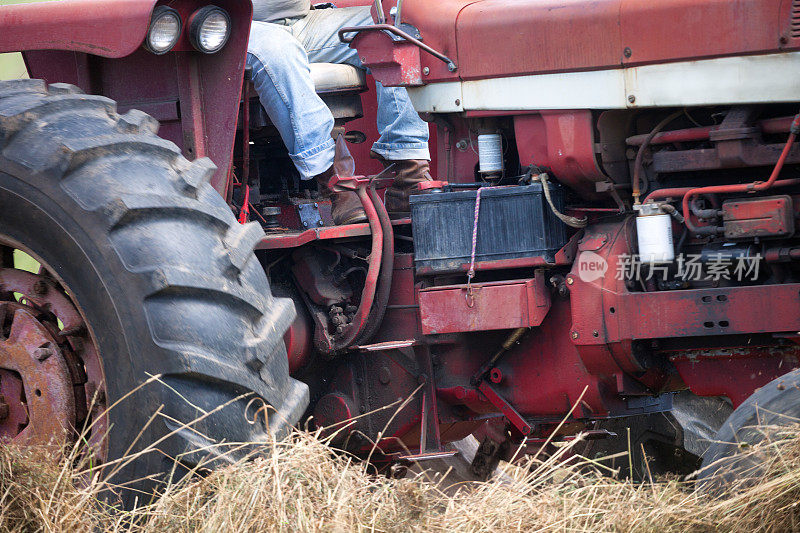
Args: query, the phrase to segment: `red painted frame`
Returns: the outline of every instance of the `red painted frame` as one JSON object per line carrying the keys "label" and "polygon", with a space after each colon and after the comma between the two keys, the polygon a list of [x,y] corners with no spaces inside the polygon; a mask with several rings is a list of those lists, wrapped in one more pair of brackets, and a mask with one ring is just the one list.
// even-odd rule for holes
{"label": "red painted frame", "polygon": [[[252,8],[250,2],[237,0],[220,0],[214,3],[230,13],[233,33],[224,48],[216,54],[203,54],[190,49],[185,42],[180,42],[173,51],[158,57],[141,47],[155,2],[151,0],[123,0],[102,3],[105,9],[98,9],[98,2],[91,0],[62,0],[57,2],[4,6],[0,11],[0,47],[4,50],[22,50],[30,76],[47,81],[73,83],[89,93],[104,95],[117,100],[120,112],[134,107],[152,115],[161,122],[160,135],[181,147],[186,158],[210,157],[218,167],[210,183],[225,197],[228,188]],[[173,0],[168,4],[179,11],[185,23],[195,10],[209,3],[202,0]],[[15,43],[5,37],[19,34],[21,40]],[[55,29],[53,21],[60,22],[61,26]]]}

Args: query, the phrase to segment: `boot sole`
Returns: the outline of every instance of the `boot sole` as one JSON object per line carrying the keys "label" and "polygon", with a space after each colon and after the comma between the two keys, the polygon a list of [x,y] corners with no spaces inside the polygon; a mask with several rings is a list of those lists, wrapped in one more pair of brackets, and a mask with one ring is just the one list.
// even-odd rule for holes
{"label": "boot sole", "polygon": [[335,225],[346,225],[360,223],[369,221],[366,214],[358,214],[348,218],[343,221],[334,221]]}

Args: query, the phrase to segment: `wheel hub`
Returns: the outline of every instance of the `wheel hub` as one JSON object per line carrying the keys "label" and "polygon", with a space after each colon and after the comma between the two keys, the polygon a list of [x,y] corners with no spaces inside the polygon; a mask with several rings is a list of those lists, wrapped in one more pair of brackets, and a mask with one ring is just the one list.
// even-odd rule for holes
{"label": "wheel hub", "polygon": [[0,434],[5,439],[10,439],[21,444],[64,444],[74,428],[68,424],[76,421],[76,402],[71,375],[63,353],[54,337],[29,309],[5,303],[6,324],[11,313],[9,337],[0,342],[0,368],[4,371],[0,377],[0,394],[6,407],[1,409],[8,412],[4,420],[0,420]]}
{"label": "wheel hub", "polygon": [[80,313],[62,284],[42,265],[37,273],[11,268],[0,268],[0,440],[25,445],[68,445],[80,435],[96,455],[104,456],[106,425],[104,382],[98,352]]}

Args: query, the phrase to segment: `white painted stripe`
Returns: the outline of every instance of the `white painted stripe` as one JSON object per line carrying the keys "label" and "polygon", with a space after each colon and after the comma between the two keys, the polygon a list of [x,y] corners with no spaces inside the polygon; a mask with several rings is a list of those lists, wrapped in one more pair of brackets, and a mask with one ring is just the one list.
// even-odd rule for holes
{"label": "white painted stripe", "polygon": [[718,104],[735,104],[781,102],[791,102],[800,100],[800,52],[755,56],[744,56],[695,61],[650,65],[625,70],[625,83],[628,95],[635,95],[635,106],[688,106]]}
{"label": "white painted stripe", "polygon": [[[800,51],[756,56],[744,56],[640,66],[622,69],[521,76],[461,82],[436,83],[408,89],[416,109],[421,112],[456,112],[466,110],[610,109],[641,107],[689,106],[800,101]],[[631,95],[635,98],[633,104],[628,100]]]}
{"label": "white painted stripe", "polygon": [[[458,112],[463,110],[463,103],[461,82],[445,82],[443,83],[436,83],[420,87],[409,87],[407,90],[410,98],[416,110],[420,112]],[[456,100],[460,101],[456,104]]]}
{"label": "white painted stripe", "polygon": [[625,107],[625,98],[624,79],[621,70],[605,70],[558,74],[551,74],[470,81],[463,83],[464,105],[466,109],[484,110],[499,109],[527,109],[610,108]]}

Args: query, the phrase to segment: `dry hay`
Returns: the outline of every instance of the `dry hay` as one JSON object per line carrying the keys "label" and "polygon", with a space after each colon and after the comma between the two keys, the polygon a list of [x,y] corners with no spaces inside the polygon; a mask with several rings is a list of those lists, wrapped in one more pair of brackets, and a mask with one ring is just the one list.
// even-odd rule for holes
{"label": "dry hay", "polygon": [[372,473],[363,463],[335,451],[311,433],[299,431],[277,444],[267,456],[237,464],[188,481],[169,484],[157,500],[128,512],[110,507],[97,495],[113,486],[87,474],[87,465],[73,466],[69,459],[58,462],[50,451],[0,446],[0,531],[69,531],[114,530],[176,533],[186,531],[518,531],[800,531],[800,428],[765,429],[768,437],[763,444],[744,449],[744,453],[758,454],[766,465],[758,479],[746,486],[733,487],[729,495],[716,499],[695,490],[693,482],[665,478],[640,484],[615,479],[593,461],[568,458],[568,447],[545,460],[535,459],[522,466],[507,466],[503,482],[469,483],[448,491],[425,473],[410,479],[392,479]]}

